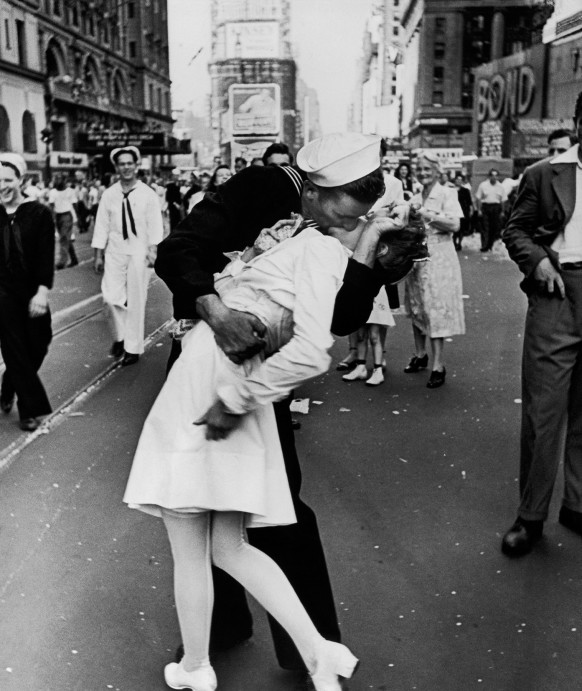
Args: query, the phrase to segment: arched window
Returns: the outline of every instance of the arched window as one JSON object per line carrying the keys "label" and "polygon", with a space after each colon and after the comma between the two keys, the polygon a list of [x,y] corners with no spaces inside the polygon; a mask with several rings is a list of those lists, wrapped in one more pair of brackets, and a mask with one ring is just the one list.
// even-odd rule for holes
{"label": "arched window", "polygon": [[48,44],[45,55],[46,65],[46,73],[48,77],[54,77],[66,74],[67,72],[66,67],[66,63],[63,52],[60,45],[55,39],[51,39]]}
{"label": "arched window", "polygon": [[25,110],[22,119],[23,151],[27,153],[37,153],[37,141],[36,128],[34,116],[30,111]]}
{"label": "arched window", "polygon": [[83,80],[85,87],[89,93],[97,93],[100,89],[100,85],[99,72],[97,64],[93,58],[88,57],[85,62],[83,73]]}
{"label": "arched window", "polygon": [[113,101],[120,103],[126,103],[126,91],[124,83],[122,78],[118,71],[116,72],[113,79],[112,90],[112,95]]}
{"label": "arched window", "polygon": [[6,109],[0,104],[0,151],[8,151],[11,149],[10,136],[10,121]]}

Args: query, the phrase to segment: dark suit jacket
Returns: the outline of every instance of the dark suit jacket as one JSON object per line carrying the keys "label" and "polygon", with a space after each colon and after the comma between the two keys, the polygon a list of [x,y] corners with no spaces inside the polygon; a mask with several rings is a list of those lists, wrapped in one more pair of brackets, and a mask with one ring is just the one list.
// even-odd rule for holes
{"label": "dark suit jacket", "polygon": [[525,278],[521,285],[526,294],[531,292],[535,287],[532,277],[533,272],[540,261],[548,256],[558,271],[560,267],[557,253],[549,247],[571,218],[575,204],[577,163],[559,162],[567,154],[563,154],[553,161],[545,159],[527,168],[520,183],[515,203],[502,236],[511,257],[518,265]]}

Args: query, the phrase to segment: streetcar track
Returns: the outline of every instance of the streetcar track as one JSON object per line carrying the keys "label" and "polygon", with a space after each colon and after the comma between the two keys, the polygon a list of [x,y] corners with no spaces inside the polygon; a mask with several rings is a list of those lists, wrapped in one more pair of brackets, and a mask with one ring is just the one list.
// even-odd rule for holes
{"label": "streetcar track", "polygon": [[[110,363],[89,381],[57,407],[50,415],[46,416],[37,430],[20,435],[6,447],[0,450],[0,475],[9,468],[20,452],[40,436],[48,434],[65,420],[76,406],[85,401],[87,397],[98,391],[114,372],[121,369],[122,359]],[[146,353],[161,333],[169,327],[174,319],[169,319],[153,330],[146,338],[144,345]]]}

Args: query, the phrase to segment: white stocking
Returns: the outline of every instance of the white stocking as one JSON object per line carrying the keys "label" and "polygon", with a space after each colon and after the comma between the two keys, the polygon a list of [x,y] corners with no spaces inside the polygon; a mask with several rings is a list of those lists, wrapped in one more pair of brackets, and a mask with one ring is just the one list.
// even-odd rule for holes
{"label": "white stocking", "polygon": [[214,564],[228,573],[240,583],[286,630],[294,642],[309,670],[313,672],[316,646],[323,640],[308,615],[291,585],[281,569],[269,556],[249,544],[246,540],[244,525],[244,514],[236,512],[214,512],[212,518],[211,542],[212,546],[212,560]]}
{"label": "white stocking", "polygon": [[174,579],[175,601],[185,654],[183,660],[183,668],[189,672],[209,664],[209,644],[211,619],[214,597],[210,556],[210,530],[211,514],[208,512],[179,516],[163,510],[163,518],[169,537],[174,563]]}

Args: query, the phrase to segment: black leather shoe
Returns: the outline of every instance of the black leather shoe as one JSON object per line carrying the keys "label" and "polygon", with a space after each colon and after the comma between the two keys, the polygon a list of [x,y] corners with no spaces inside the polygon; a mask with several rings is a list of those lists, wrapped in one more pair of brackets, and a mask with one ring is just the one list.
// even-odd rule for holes
{"label": "black leather shoe", "polygon": [[429,379],[426,385],[429,389],[437,388],[441,386],[445,383],[446,373],[446,368],[443,367],[443,371],[434,370],[432,371]]}
{"label": "black leather shoe", "polygon": [[124,356],[124,340],[118,341],[113,342],[110,352],[110,356],[111,355],[116,358]]}
{"label": "black leather shoe", "polygon": [[519,517],[503,537],[501,549],[503,553],[508,556],[521,556],[530,552],[537,541],[542,537],[543,531],[543,521],[539,520],[528,521]]}
{"label": "black leather shoe", "polygon": [[10,398],[6,398],[0,397],[0,408],[4,414],[9,414],[13,407],[15,400],[15,394]]}
{"label": "black leather shoe", "polygon": [[428,362],[428,354],[423,355],[425,356],[419,357],[415,355],[411,358],[408,364],[404,369],[404,373],[415,373],[422,370],[426,369]]}
{"label": "black leather shoe", "polygon": [[582,536],[582,513],[573,510],[563,506],[560,510],[559,515],[559,522],[564,526]]}
{"label": "black leather shoe", "polygon": [[122,366],[127,366],[135,364],[139,361],[139,360],[140,355],[127,352],[126,352],[123,358],[122,362]]}
{"label": "black leather shoe", "polygon": [[40,420],[37,418],[27,418],[25,419],[21,419],[19,423],[20,429],[24,431],[35,431],[40,425]]}

